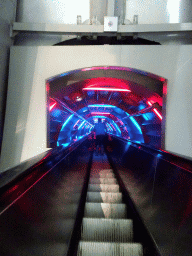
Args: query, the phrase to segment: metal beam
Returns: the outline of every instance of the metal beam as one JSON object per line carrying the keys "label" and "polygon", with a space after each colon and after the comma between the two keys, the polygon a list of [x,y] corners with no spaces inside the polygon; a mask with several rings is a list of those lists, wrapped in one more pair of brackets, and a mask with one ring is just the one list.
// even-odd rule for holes
{"label": "metal beam", "polygon": [[[14,22],[12,28],[13,32],[29,32],[42,33],[67,34],[91,34],[95,33],[100,34],[104,34],[104,25],[82,25],[60,24],[53,24],[31,23],[26,23]],[[127,25],[119,25],[118,28],[117,33],[121,33],[122,35],[126,35],[136,33],[144,34],[159,33],[164,33],[169,34],[175,32],[179,33],[180,32],[192,32],[192,23],[166,23],[164,24],[149,24]],[[107,35],[109,35],[109,33],[105,33]]]}

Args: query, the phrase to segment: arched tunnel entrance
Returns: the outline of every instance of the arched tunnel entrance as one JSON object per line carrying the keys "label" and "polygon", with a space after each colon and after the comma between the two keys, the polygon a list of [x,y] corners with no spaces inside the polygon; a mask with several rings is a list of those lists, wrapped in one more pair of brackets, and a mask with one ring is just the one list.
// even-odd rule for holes
{"label": "arched tunnel entrance", "polygon": [[46,82],[48,97],[47,96],[48,122],[48,147],[63,146],[65,147],[82,138],[89,135],[100,117],[105,126],[107,134],[111,134],[134,142],[143,143],[158,148],[163,148],[162,143],[164,139],[164,133],[162,125],[163,113],[163,100],[166,84],[166,79],[143,71],[130,68],[108,66],[110,67],[93,67],[76,70],[61,74],[55,77],[49,78]]}

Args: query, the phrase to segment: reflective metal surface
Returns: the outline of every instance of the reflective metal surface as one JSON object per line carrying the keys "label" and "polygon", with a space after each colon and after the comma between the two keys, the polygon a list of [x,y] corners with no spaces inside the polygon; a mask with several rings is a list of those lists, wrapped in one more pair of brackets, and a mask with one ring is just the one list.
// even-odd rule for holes
{"label": "reflective metal surface", "polygon": [[84,151],[86,148],[84,144],[78,151],[74,151],[47,174],[26,192],[10,205],[5,211],[1,211],[0,216],[0,230],[1,238],[0,245],[1,255],[5,256],[38,255],[66,255],[70,238],[73,228],[77,210],[78,204],[80,198],[85,175],[87,170],[87,166],[90,155]]}
{"label": "reflective metal surface", "polygon": [[192,169],[192,162],[187,160],[177,158],[177,161],[173,161],[174,157],[168,154],[166,155],[166,159],[157,151],[149,152],[141,146],[133,146],[130,142],[129,146],[128,144],[114,138],[113,142],[111,142],[111,149],[110,154],[112,157],[123,181],[130,194],[131,197],[145,224],[152,235],[162,255],[166,256],[169,255],[177,256],[184,255],[190,255],[192,250],[191,238],[192,220],[191,202],[192,194],[192,174],[190,170]]}

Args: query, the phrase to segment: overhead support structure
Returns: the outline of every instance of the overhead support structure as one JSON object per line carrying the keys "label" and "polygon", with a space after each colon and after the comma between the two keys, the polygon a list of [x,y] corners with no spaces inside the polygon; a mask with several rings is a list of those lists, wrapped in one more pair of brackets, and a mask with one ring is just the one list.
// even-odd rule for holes
{"label": "overhead support structure", "polygon": [[54,99],[58,102],[58,103],[66,108],[73,114],[77,116],[81,119],[90,124],[92,128],[94,126],[90,123],[80,115],[79,115],[74,111],[66,104],[61,101],[57,98]]}
{"label": "overhead support structure", "polygon": [[59,24],[54,24],[30,23],[26,23],[14,22],[11,28],[11,34],[13,35],[18,32],[41,33],[53,34],[64,35],[91,35],[95,34],[99,36],[113,36],[117,34],[121,34],[123,36],[129,36],[127,35],[133,36],[136,32],[138,36],[161,36],[163,35],[172,37],[177,36],[182,36],[192,37],[192,23],[175,23],[153,24],[148,24],[126,25],[118,25],[117,32],[110,32],[104,33],[104,25],[81,25]]}
{"label": "overhead support structure", "polygon": [[160,109],[160,111],[161,111],[160,107],[158,103],[154,103],[153,105],[152,103],[152,106],[147,107],[141,110],[136,112],[129,115],[130,117],[132,116],[135,117],[133,116],[138,116],[149,112],[155,108]]}

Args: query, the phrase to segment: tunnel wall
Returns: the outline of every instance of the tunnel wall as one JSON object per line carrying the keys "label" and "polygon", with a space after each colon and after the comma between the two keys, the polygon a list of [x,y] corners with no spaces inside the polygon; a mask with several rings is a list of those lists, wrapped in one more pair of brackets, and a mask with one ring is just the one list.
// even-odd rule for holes
{"label": "tunnel wall", "polygon": [[174,164],[169,156],[165,159],[157,152],[151,153],[141,146],[132,144],[128,144],[113,137],[113,141],[110,143],[110,147],[114,150],[110,151],[110,155],[114,161],[117,169],[138,211],[160,250],[163,255],[171,255],[175,256],[186,255],[190,255],[192,249],[191,240],[192,206],[191,208],[192,193],[192,163],[188,161],[188,166],[191,166],[191,172],[184,169],[185,162],[180,165],[174,159]]}
{"label": "tunnel wall", "polygon": [[21,162],[47,150],[46,131],[47,133],[46,112],[46,100],[45,81],[46,79],[68,71],[81,68],[95,66],[124,66],[139,69],[159,75],[168,79],[168,87],[166,117],[165,140],[165,149],[174,153],[192,157],[191,144],[192,146],[192,132],[190,128],[192,125],[192,120],[191,116],[192,108],[190,95],[192,94],[191,77],[191,73],[192,65],[191,61],[192,46],[188,45],[176,46],[115,46],[105,45],[103,46],[85,46],[23,47],[16,46],[11,48],[9,80],[6,114],[2,147],[1,163],[0,170],[2,171],[17,165]]}

